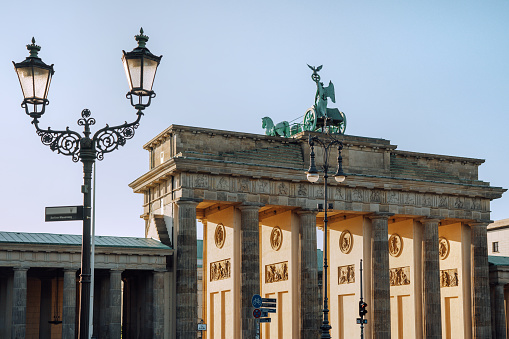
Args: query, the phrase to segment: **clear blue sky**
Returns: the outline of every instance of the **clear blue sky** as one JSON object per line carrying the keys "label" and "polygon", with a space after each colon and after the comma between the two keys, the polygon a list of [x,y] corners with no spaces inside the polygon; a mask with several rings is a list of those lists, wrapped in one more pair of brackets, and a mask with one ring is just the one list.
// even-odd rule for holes
{"label": "clear blue sky", "polygon": [[[142,25],[150,39],[147,45],[153,53],[164,55],[154,86],[157,96],[132,140],[97,164],[97,235],[143,236],[142,196],[134,194],[128,184],[148,170],[148,154],[141,146],[170,124],[178,124],[263,134],[261,118],[267,115],[278,121],[299,118],[313,102],[315,88],[306,64],[324,65],[321,75],[325,82],[333,80],[336,90],[337,107],[348,115],[347,134],[388,139],[402,150],[487,159],[479,170],[479,178],[494,185],[509,188],[507,137],[509,121],[509,1],[331,1],[85,1],[24,1],[22,7],[16,2],[3,3],[0,30],[3,34],[0,67],[3,126],[0,138],[2,163],[1,230],[81,234],[81,222],[44,223],[44,206],[81,205],[82,165],[44,147],[21,107],[22,95],[11,61],[19,62],[27,56],[25,46],[33,36],[42,47],[40,55],[46,63],[56,64],[47,111],[41,121],[43,127],[81,129],[75,124],[82,109],[89,108],[99,127],[133,120],[136,114],[126,99],[127,85],[121,61],[121,49],[132,50],[136,45],[133,37]],[[508,195],[492,203],[492,219],[509,218]]]}

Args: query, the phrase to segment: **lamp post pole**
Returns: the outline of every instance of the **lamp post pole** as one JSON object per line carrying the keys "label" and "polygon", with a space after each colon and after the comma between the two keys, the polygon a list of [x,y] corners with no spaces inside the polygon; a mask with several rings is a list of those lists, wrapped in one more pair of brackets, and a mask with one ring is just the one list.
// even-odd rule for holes
{"label": "lamp post pole", "polygon": [[[96,160],[102,160],[105,154],[124,146],[127,140],[133,137],[143,114],[143,110],[150,105],[151,99],[155,97],[152,87],[157,67],[162,56],[154,56],[145,46],[149,36],[144,36],[142,28],[140,34],[135,36],[139,46],[131,52],[123,52],[123,61],[130,89],[126,96],[137,111],[137,119],[133,122],[111,127],[107,125],[98,131],[91,137],[90,126],[95,124],[95,120],[88,109],[84,109],[78,122],[78,126],[84,126],[83,136],[77,132],[73,131],[68,128],[62,131],[39,128],[39,120],[45,112],[45,108],[48,103],[47,97],[50,81],[53,74],[53,65],[47,65],[37,56],[41,46],[35,45],[35,38],[27,48],[30,52],[30,56],[20,63],[13,63],[21,85],[24,97],[22,106],[30,117],[43,144],[49,146],[51,150],[67,156],[71,156],[74,162],[82,161],[83,165],[83,185],[81,189],[83,196],[83,226],[81,260],[79,319],[79,339],[90,339],[91,251],[92,169]],[[134,95],[138,97],[137,101],[133,99]]]}
{"label": "lamp post pole", "polygon": [[315,164],[315,157],[314,148],[315,142],[321,145],[324,151],[324,162],[322,168],[324,183],[324,204],[323,208],[324,212],[324,241],[323,245],[324,249],[324,268],[322,277],[323,285],[323,321],[320,328],[322,332],[321,335],[321,339],[331,338],[330,331],[331,327],[329,323],[328,294],[327,274],[328,270],[328,262],[327,258],[328,254],[327,212],[329,207],[328,204],[328,189],[329,155],[332,147],[336,146],[338,151],[337,165],[337,169],[334,177],[337,182],[343,182],[346,177],[342,169],[342,159],[341,152],[343,145],[341,141],[332,138],[327,140],[323,140],[310,134],[308,143],[311,149],[310,156],[310,166],[307,172],[307,179],[311,182],[317,182],[319,178],[319,174]]}

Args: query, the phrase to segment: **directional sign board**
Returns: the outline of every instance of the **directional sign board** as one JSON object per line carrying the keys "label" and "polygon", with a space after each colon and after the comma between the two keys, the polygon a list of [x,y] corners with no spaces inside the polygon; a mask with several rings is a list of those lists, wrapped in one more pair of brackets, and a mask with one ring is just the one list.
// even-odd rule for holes
{"label": "directional sign board", "polygon": [[260,318],[260,317],[262,313],[260,309],[256,308],[253,312],[254,319],[255,318]]}
{"label": "directional sign board", "polygon": [[252,304],[254,308],[260,308],[262,305],[262,301],[263,303],[261,296],[257,294],[255,294],[252,298]]}
{"label": "directional sign board", "polygon": [[83,206],[60,206],[56,207],[45,207],[45,222],[52,221],[64,221],[79,220],[83,220]]}
{"label": "directional sign board", "polygon": [[276,299],[274,298],[262,298],[262,302],[265,303],[276,303]]}
{"label": "directional sign board", "polygon": [[269,323],[271,322],[271,318],[260,318],[259,321],[261,323]]}
{"label": "directional sign board", "polygon": [[262,307],[272,308],[276,308],[276,303],[267,303],[263,302],[261,306]]}
{"label": "directional sign board", "polygon": [[198,331],[206,331],[207,325],[205,324],[200,324],[202,323],[198,324]]}
{"label": "directional sign board", "polygon": [[272,308],[261,308],[261,312],[272,313],[276,313],[276,309]]}

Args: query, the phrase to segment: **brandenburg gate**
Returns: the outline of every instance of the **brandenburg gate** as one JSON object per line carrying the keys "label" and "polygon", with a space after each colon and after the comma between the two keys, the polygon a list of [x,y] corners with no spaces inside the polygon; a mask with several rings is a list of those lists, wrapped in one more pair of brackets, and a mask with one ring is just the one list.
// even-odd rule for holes
{"label": "brandenburg gate", "polygon": [[[150,170],[129,185],[135,192],[144,194],[145,235],[171,243],[177,252],[169,266],[171,310],[170,326],[173,338],[196,338],[198,294],[197,275],[197,220],[201,220],[204,241],[202,299],[204,321],[207,325],[206,338],[255,338],[256,327],[251,299],[254,294],[277,299],[277,312],[271,314],[272,322],[261,326],[261,338],[318,338],[322,312],[318,287],[317,228],[323,227],[323,213],[318,211],[317,204],[323,201],[323,184],[307,182],[305,172],[309,165],[308,136],[316,132],[302,132],[288,138],[183,126],[171,125],[144,146],[150,156]],[[329,263],[328,285],[331,331],[332,338],[353,338],[359,336],[359,326],[356,322],[360,289],[359,262],[363,260],[364,296],[368,306],[365,338],[488,338],[491,334],[486,227],[490,220],[490,201],[500,197],[505,190],[478,179],[478,168],[484,160],[398,150],[389,140],[345,135],[338,135],[343,142],[343,167],[348,176],[342,184],[331,181],[329,187],[328,259]],[[324,154],[316,148],[316,161],[319,166]]]}

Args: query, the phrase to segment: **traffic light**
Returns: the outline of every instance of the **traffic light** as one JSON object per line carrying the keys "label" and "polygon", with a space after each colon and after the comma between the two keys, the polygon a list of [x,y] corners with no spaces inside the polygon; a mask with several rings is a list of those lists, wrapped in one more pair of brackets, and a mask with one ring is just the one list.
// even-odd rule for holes
{"label": "traffic light", "polygon": [[367,310],[367,303],[363,302],[364,301],[359,301],[359,314],[361,317],[365,316],[368,311]]}

